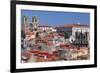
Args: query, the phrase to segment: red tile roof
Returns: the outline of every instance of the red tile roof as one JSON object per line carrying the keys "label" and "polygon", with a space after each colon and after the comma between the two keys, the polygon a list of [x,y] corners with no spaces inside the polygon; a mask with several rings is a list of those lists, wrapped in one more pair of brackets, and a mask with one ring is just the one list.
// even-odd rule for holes
{"label": "red tile roof", "polygon": [[34,35],[36,33],[32,32],[26,32],[26,35]]}
{"label": "red tile roof", "polygon": [[84,24],[67,24],[63,25],[55,28],[64,27],[70,27],[68,28],[77,27],[91,27],[88,25],[84,25],[86,24],[82,25]]}
{"label": "red tile roof", "polygon": [[44,55],[48,57],[46,58],[50,58],[54,56],[54,54],[50,54],[47,52],[45,52],[37,50],[33,50],[29,52],[34,53],[38,55]]}
{"label": "red tile roof", "polygon": [[70,45],[65,44],[61,44],[60,47],[65,47],[69,48]]}
{"label": "red tile roof", "polygon": [[38,26],[41,27],[52,27],[48,25],[40,25],[42,26]]}
{"label": "red tile roof", "polygon": [[22,53],[21,51],[21,55],[25,57],[30,58],[32,54],[31,53],[27,51],[23,51]]}

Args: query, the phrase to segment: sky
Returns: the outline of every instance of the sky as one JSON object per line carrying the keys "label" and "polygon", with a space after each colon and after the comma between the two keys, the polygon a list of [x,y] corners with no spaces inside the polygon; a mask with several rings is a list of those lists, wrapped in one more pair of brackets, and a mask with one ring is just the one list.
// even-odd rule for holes
{"label": "sky", "polygon": [[90,13],[84,13],[80,12],[82,13],[78,12],[60,12],[56,11],[58,12],[54,11],[46,11],[32,10],[21,10],[21,17],[25,16],[23,15],[28,16],[29,20],[30,23],[33,16],[37,16],[39,19],[39,24],[42,25],[58,26],[64,25],[67,24],[77,24],[78,23],[88,25],[90,24]]}

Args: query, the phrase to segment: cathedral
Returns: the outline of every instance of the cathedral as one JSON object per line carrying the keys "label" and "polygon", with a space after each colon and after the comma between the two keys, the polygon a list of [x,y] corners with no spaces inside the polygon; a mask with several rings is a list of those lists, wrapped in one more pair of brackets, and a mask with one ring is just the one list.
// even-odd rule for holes
{"label": "cathedral", "polygon": [[28,32],[38,31],[39,21],[39,19],[35,16],[32,17],[31,22],[30,23],[28,16],[23,16],[23,20],[22,27],[26,34]]}

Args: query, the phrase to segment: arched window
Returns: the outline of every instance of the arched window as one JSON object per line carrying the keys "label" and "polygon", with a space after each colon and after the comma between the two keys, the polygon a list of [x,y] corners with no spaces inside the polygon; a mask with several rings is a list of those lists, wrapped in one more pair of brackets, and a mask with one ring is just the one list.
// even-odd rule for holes
{"label": "arched window", "polygon": [[36,18],[35,15],[32,19],[32,22],[38,22],[37,16]]}

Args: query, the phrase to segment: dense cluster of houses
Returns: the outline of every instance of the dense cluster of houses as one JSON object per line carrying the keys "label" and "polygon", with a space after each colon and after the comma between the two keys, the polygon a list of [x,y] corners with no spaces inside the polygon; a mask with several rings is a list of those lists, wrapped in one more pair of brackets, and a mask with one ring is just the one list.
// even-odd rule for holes
{"label": "dense cluster of houses", "polygon": [[[45,25],[41,25],[40,27],[39,20],[36,16],[33,16],[32,18],[32,22],[30,23],[27,16],[23,16],[23,20],[21,34],[21,49],[22,47],[21,54],[21,61],[26,63],[29,62],[47,62],[52,61],[69,60],[82,60],[82,59],[84,60],[89,59],[89,26],[85,25],[82,25],[82,26],[78,24],[79,25],[74,24],[74,25],[65,26],[61,27],[54,27]],[[85,43],[84,44],[76,44],[78,43],[74,41],[76,41],[76,37],[74,37],[80,33],[76,33],[76,32],[85,33],[80,35],[84,35],[84,37],[82,36],[78,36],[78,38],[83,37],[83,40],[87,40],[83,42]],[[81,42],[79,39],[79,43],[80,42],[82,43],[82,39]],[[67,35],[66,33],[67,31]],[[82,46],[79,46],[80,45]]]}

